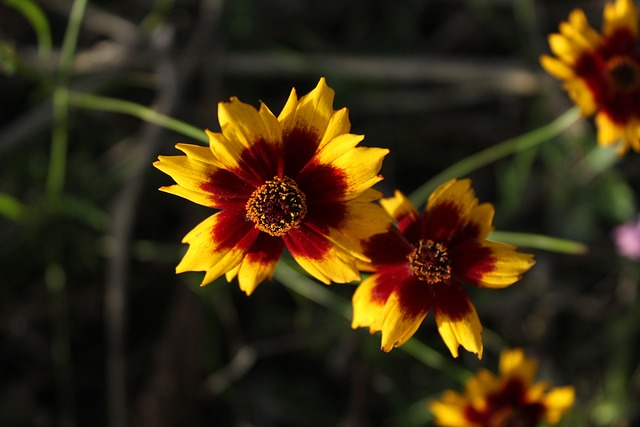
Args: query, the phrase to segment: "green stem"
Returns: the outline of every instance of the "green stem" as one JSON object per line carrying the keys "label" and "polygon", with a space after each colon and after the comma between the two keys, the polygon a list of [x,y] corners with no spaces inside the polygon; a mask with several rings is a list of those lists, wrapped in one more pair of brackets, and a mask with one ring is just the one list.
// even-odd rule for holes
{"label": "green stem", "polygon": [[455,163],[426,182],[413,192],[409,198],[415,206],[421,206],[426,202],[430,194],[441,184],[450,179],[465,176],[478,169],[505,157],[528,149],[547,141],[565,130],[581,117],[579,109],[575,106],[550,123],[530,132],[497,144],[463,159]]}
{"label": "green stem", "polygon": [[57,82],[53,95],[53,123],[52,142],[46,189],[49,202],[57,201],[62,195],[66,173],[67,139],[69,95],[68,88],[69,77],[76,48],[79,31],[88,0],[76,0],[73,4],[61,51]]}
{"label": "green stem", "polygon": [[[320,285],[313,280],[302,274],[281,260],[275,271],[274,277],[282,284],[296,293],[316,303],[349,320],[352,316],[349,302],[330,291],[327,287]],[[398,348],[427,366],[463,383],[470,377],[471,373],[459,366],[418,340],[414,337]]]}
{"label": "green stem", "polygon": [[40,6],[31,0],[4,0],[4,3],[8,6],[13,8],[22,14],[25,19],[29,22],[35,31],[38,42],[38,53],[42,62],[46,64],[50,61],[52,50],[52,40],[50,27],[45,15]]}
{"label": "green stem", "polygon": [[79,92],[71,91],[69,101],[72,106],[85,109],[101,111],[107,111],[129,115],[184,135],[200,142],[207,144],[208,139],[204,131],[187,123],[163,114],[159,113],[152,109],[136,103],[119,99]]}
{"label": "green stem", "polygon": [[[53,117],[50,158],[46,186],[46,196],[49,207],[54,212],[59,209],[63,195],[67,163],[68,133],[69,79],[81,24],[87,4],[87,0],[75,0],[72,7],[61,50],[57,79],[53,94]],[[74,400],[72,359],[68,318],[68,309],[66,301],[66,285],[65,272],[61,262],[56,261],[61,252],[59,247],[54,247],[54,242],[49,242],[48,266],[45,277],[52,310],[51,317],[52,326],[51,349],[54,368],[56,374],[60,409],[59,414],[59,424],[63,427],[74,427],[76,423]]]}
{"label": "green stem", "polygon": [[585,255],[588,251],[588,246],[582,243],[570,240],[536,234],[499,231],[493,231],[489,237],[491,240],[511,244],[520,247],[524,247],[543,250],[560,253],[575,255]]}

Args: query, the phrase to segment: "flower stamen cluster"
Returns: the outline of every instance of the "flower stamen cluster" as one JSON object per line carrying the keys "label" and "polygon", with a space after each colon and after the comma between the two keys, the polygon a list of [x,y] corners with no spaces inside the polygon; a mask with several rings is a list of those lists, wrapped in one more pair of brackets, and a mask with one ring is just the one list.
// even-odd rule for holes
{"label": "flower stamen cluster", "polygon": [[448,281],[451,277],[451,267],[446,248],[440,243],[428,239],[426,240],[420,240],[413,251],[407,257],[409,264],[414,275],[420,280],[432,284]]}
{"label": "flower stamen cluster", "polygon": [[271,180],[267,181],[253,192],[246,204],[247,218],[255,223],[256,228],[272,236],[282,236],[292,229],[297,228],[305,217],[307,212],[306,196],[298,187],[294,180],[286,176],[282,178],[276,176]]}

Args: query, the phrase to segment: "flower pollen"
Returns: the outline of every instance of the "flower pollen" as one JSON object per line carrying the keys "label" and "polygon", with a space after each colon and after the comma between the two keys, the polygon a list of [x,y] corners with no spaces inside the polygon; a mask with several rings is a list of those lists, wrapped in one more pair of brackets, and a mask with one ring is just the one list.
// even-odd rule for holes
{"label": "flower pollen", "polygon": [[299,188],[294,180],[286,176],[282,177],[275,176],[272,180],[267,181],[253,192],[246,204],[247,219],[253,221],[256,228],[272,236],[282,236],[292,229],[297,228],[304,218],[307,212],[306,196]]}
{"label": "flower pollen", "polygon": [[633,59],[626,56],[615,56],[607,61],[606,65],[608,73],[608,78],[612,89],[622,92],[628,92],[636,88],[640,82],[640,65],[636,63]]}
{"label": "flower pollen", "polygon": [[414,275],[420,280],[432,284],[449,281],[451,274],[451,267],[448,254],[444,245],[430,240],[420,240],[412,253],[408,255],[409,264]]}

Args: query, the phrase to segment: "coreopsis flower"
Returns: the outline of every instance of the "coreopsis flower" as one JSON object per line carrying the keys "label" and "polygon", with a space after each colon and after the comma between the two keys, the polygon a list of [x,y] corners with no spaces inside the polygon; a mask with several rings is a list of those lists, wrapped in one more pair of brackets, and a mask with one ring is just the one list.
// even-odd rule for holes
{"label": "coreopsis flower", "polygon": [[632,0],[617,0],[605,5],[602,32],[599,33],[590,26],[583,11],[579,9],[572,10],[567,21],[560,24],[559,33],[549,35],[550,49],[557,57],[542,55],[541,64],[550,74],[564,82],[564,87],[572,99],[580,108],[584,116],[595,115],[599,144],[605,146],[619,144],[619,153],[624,154],[630,147],[640,152],[640,49],[638,45],[638,16],[636,8]]}
{"label": "coreopsis flower", "polygon": [[398,224],[387,232],[373,236],[364,242],[365,254],[373,260],[367,268],[375,272],[357,288],[353,297],[353,315],[352,328],[369,327],[371,332],[383,331],[381,347],[385,352],[403,344],[414,334],[431,308],[440,334],[453,356],[457,358],[459,345],[481,357],[483,349],[481,337],[482,327],[475,309],[462,284],[484,288],[504,288],[516,282],[534,263],[532,255],[518,252],[514,246],[486,240],[492,230],[493,206],[487,203],[479,204],[469,180],[450,180],[435,190],[428,200],[423,216],[400,191],[393,197],[381,200],[381,204]]}
{"label": "coreopsis flower", "polygon": [[364,136],[351,134],[347,109],[333,110],[334,91],[327,86],[323,77],[314,90],[298,99],[294,88],[278,118],[263,103],[259,110],[234,98],[229,103],[219,103],[218,115],[221,133],[206,131],[210,141],[209,147],[181,144],[176,146],[185,156],[160,156],[154,166],[171,176],[177,183],[160,189],[218,211],[198,225],[184,237],[183,242],[190,245],[176,272],[205,271],[202,286],[225,274],[229,282],[237,275],[240,287],[248,296],[265,278],[270,278],[286,246],[293,257],[307,272],[322,282],[350,282],[360,278],[355,259],[368,260],[362,253],[360,240],[386,229],[391,220],[375,201],[382,195],[372,186],[383,178],[378,174],[387,149],[358,147]]}
{"label": "coreopsis flower", "polygon": [[568,386],[556,388],[549,390],[549,382],[534,383],[537,367],[537,360],[526,357],[521,349],[504,350],[500,358],[499,367],[500,375],[496,376],[486,369],[481,369],[466,383],[463,395],[449,390],[443,393],[441,400],[431,402],[429,408],[434,415],[436,425],[447,427],[534,427],[543,424],[554,425],[558,423],[562,416],[572,408],[575,397],[574,387]]}

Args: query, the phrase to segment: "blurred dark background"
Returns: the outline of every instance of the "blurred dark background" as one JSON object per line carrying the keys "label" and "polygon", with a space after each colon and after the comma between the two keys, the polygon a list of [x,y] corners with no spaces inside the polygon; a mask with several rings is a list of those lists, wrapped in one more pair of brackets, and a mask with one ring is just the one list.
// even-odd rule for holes
{"label": "blurred dark background", "polygon": [[[180,239],[212,211],[156,190],[172,180],[150,166],[158,154],[173,155],[175,142],[195,142],[128,115],[94,110],[72,98],[63,131],[68,135],[61,190],[51,183],[51,149],[56,127],[51,103],[60,80],[57,65],[69,19],[72,1],[0,2],[0,422],[7,427],[127,426],[431,426],[426,403],[446,390],[462,388],[447,372],[425,365],[399,348],[387,354],[379,350],[379,337],[351,328],[347,319],[294,293],[276,281],[263,283],[250,298],[223,279],[200,289],[201,273],[175,275],[174,269],[184,250]],[[543,72],[537,58],[548,51],[546,39],[576,6],[584,9],[594,27],[599,29],[604,1],[464,0],[345,1],[339,0],[105,0],[88,2],[67,82],[70,90],[134,102],[204,129],[218,130],[217,103],[235,96],[256,106],[263,100],[278,115],[293,86],[301,96],[312,89],[322,75],[336,91],[335,108],[349,107],[353,133],[366,135],[363,145],[391,148],[382,169],[385,180],[376,187],[389,196],[397,188],[409,194],[427,180],[455,162],[485,148],[547,124],[572,106],[560,83]],[[557,385],[575,385],[578,396],[574,411],[561,426],[638,426],[640,397],[638,263],[617,256],[610,234],[614,226],[635,217],[640,177],[637,153],[618,160],[596,146],[593,121],[581,120],[557,138],[472,173],[479,200],[495,203],[497,229],[550,235],[585,242],[590,248],[585,256],[536,251],[537,265],[517,284],[503,291],[469,290],[485,329],[483,361],[464,353],[452,363],[474,371],[482,366],[495,371],[500,350],[519,345],[541,361],[540,376]],[[48,23],[52,48],[49,56],[34,26],[22,11],[25,3],[35,4]],[[415,337],[446,357],[451,358],[429,315]],[[333,285],[328,289],[348,302],[354,285]]]}

